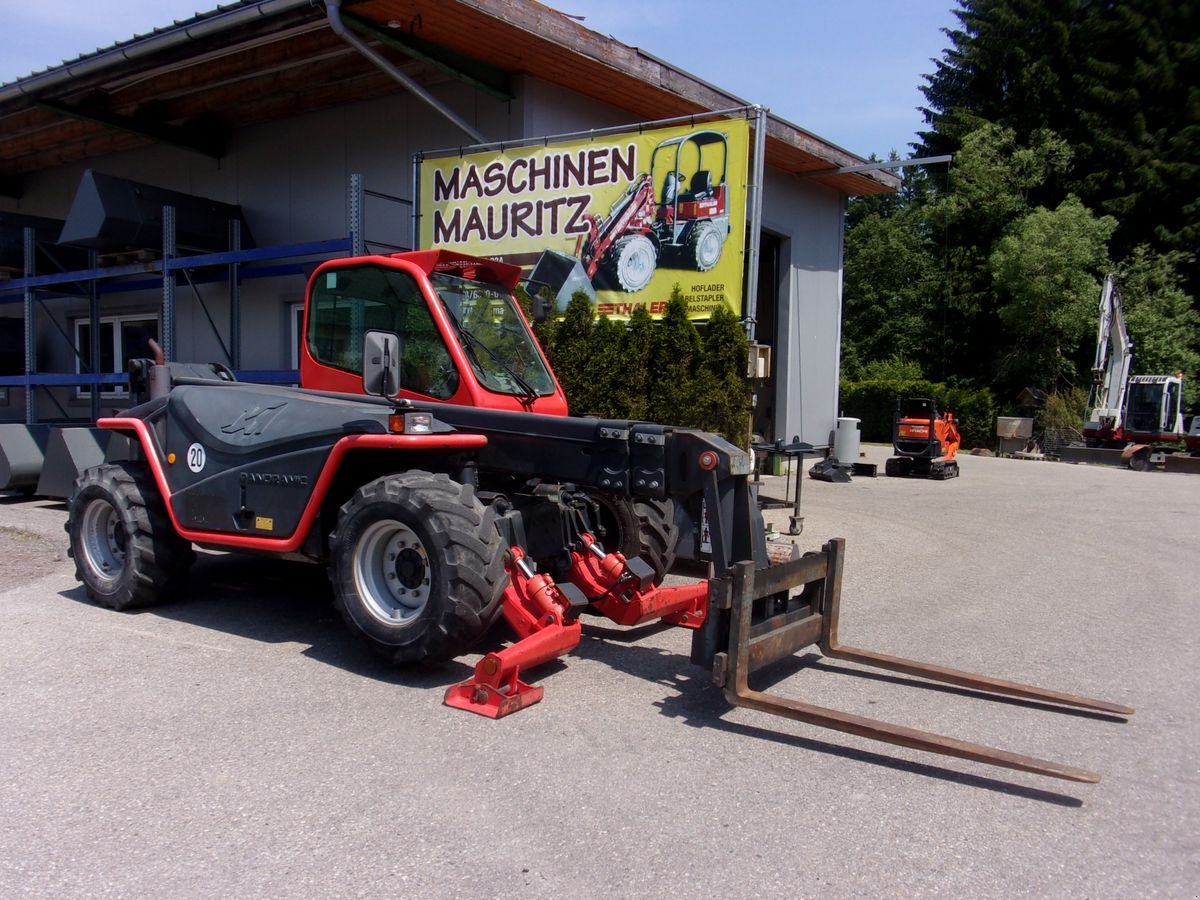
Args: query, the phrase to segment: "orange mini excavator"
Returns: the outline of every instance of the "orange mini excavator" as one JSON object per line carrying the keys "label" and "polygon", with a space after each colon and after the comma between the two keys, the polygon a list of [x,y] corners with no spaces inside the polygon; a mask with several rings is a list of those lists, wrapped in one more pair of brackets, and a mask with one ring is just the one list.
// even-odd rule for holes
{"label": "orange mini excavator", "polygon": [[960,444],[960,436],[952,411],[939,415],[936,402],[929,398],[911,398],[897,401],[893,435],[894,456],[886,461],[885,470],[887,476],[932,478],[940,481],[959,476],[959,467],[954,458]]}

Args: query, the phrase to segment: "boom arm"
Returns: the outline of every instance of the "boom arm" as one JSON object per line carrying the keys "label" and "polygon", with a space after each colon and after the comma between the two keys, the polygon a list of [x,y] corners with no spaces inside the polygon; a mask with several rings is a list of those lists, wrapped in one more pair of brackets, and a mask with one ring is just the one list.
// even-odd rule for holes
{"label": "boom arm", "polygon": [[1119,422],[1125,402],[1134,347],[1125,323],[1119,292],[1114,275],[1109,274],[1105,280],[1100,303],[1098,333],[1095,360],[1092,370],[1093,382],[1089,398],[1089,422],[1099,422],[1102,427],[1110,427]]}

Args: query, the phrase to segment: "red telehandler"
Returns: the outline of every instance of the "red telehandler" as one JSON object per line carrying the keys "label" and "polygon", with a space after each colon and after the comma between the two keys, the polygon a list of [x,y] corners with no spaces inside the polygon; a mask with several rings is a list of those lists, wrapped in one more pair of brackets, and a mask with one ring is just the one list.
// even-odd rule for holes
{"label": "red telehandler", "polygon": [[[567,416],[564,397],[512,294],[521,271],[503,264],[437,250],[329,261],[316,268],[308,287],[301,366],[302,389],[231,382],[218,367],[138,361],[130,374],[138,405],[98,424],[130,436],[135,459],[85,470],[69,503],[67,528],[78,577],[93,600],[118,611],[168,600],[186,579],[195,546],[305,559],[328,568],[336,609],[372,650],[399,664],[443,659],[469,652],[504,617],[517,640],[487,649],[469,679],[446,690],[446,704],[496,718],[539,702],[544,689],[527,681],[529,669],[570,652],[581,641],[580,613],[590,609],[626,626],[661,619],[692,631],[691,661],[708,668],[732,703],[887,742],[1074,781],[1097,782],[1092,772],[806,704],[749,689],[748,674],[815,644],[830,656],[982,691],[1127,716],[1132,708],[856,649],[842,644],[837,631],[844,541],[779,565],[769,565],[762,518],[752,496],[750,456],[713,434],[649,423]],[[627,555],[597,537],[604,505],[628,512],[640,526],[639,553]],[[679,558],[708,564],[710,578],[667,588],[662,579]]]}

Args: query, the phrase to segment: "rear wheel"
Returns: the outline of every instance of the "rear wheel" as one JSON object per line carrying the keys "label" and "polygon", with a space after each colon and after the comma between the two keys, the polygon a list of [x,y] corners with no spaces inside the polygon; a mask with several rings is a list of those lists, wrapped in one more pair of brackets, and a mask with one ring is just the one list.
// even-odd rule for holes
{"label": "rear wheel", "polygon": [[66,527],[69,537],[69,554],[76,562],[76,576],[83,584],[89,597],[100,605],[117,610],[150,606],[168,597],[180,588],[195,554],[191,545],[176,534],[162,499],[146,466],[136,463],[108,464],[86,470],[76,483],[70,502]]}
{"label": "rear wheel", "polygon": [[484,635],[497,616],[506,579],[501,538],[472,489],[442,474],[414,471],[380,478],[360,488],[341,508],[336,530],[331,537],[331,574],[337,608],[351,629],[362,635],[372,650],[398,664],[460,655]]}
{"label": "rear wheel", "polygon": [[717,225],[710,221],[701,221],[696,224],[687,238],[688,253],[692,264],[698,271],[708,271],[715,267],[721,256],[725,239],[725,234]]}
{"label": "rear wheel", "polygon": [[674,518],[674,509],[672,500],[630,500],[599,495],[595,497],[600,507],[602,524],[606,532],[605,543],[628,558],[638,556],[651,566],[655,573],[654,584],[660,584],[674,563],[678,531]]}
{"label": "rear wheel", "polygon": [[637,292],[646,287],[651,279],[657,266],[657,253],[654,243],[644,235],[628,235],[617,240],[608,254],[604,258],[603,267],[610,280],[627,292]]}

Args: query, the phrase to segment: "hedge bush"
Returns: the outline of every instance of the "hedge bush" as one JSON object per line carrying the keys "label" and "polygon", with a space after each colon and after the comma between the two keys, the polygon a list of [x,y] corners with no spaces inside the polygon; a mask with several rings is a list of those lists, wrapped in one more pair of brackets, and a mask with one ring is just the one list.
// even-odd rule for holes
{"label": "hedge bush", "polygon": [[[716,432],[743,449],[748,443],[751,392],[746,370],[749,349],[747,338],[738,318],[726,308],[717,309],[701,332],[689,319],[681,291],[676,286],[662,319],[655,323],[642,306],[624,323],[597,316],[586,294],[576,293],[561,319],[535,325],[535,332],[566,394],[572,414],[655,422]],[[527,297],[519,297],[527,312],[531,308]]]}
{"label": "hedge bush", "polygon": [[[748,443],[751,390],[747,376],[748,340],[738,318],[726,308],[719,308],[701,329],[688,320],[685,302],[676,286],[662,320],[654,322],[642,306],[624,323],[597,316],[586,294],[576,293],[562,318],[535,324],[534,330],[553,367],[574,414],[656,422],[717,432],[743,449]],[[892,360],[866,370],[875,377],[841,384],[840,409],[843,415],[861,418],[863,440],[890,443],[897,398],[933,397],[941,409],[955,412],[965,448],[990,445],[998,411],[989,390],[953,387],[919,378],[913,369]],[[523,306],[530,312],[529,297],[518,294]]]}
{"label": "hedge bush", "polygon": [[996,403],[989,390],[959,388],[918,378],[878,378],[862,381],[841,383],[840,406],[841,414],[862,419],[862,440],[891,444],[897,398],[930,397],[937,402],[940,412],[951,411],[955,414],[964,448],[990,446],[995,432]]}

